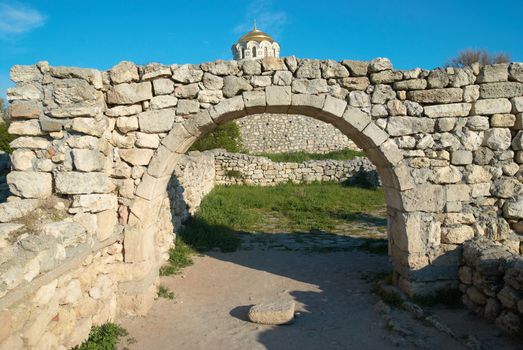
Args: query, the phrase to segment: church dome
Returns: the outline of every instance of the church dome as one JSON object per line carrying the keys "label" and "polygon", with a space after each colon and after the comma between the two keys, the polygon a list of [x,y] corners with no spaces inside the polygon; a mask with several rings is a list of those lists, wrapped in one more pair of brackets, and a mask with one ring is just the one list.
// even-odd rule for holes
{"label": "church dome", "polygon": [[234,59],[238,60],[263,58],[268,57],[279,57],[280,51],[280,46],[271,36],[256,28],[256,20],[252,30],[241,37],[232,47],[232,51]]}
{"label": "church dome", "polygon": [[272,43],[274,42],[274,39],[269,35],[264,32],[259,30],[255,27],[253,27],[255,28],[251,31],[242,36],[238,41],[239,43],[253,41],[261,42],[264,41],[268,41]]}

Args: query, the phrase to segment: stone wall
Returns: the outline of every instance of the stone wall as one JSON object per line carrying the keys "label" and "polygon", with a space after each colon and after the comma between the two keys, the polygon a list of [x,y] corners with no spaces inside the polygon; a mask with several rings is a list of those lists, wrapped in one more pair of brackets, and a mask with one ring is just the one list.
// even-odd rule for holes
{"label": "stone wall", "polygon": [[264,186],[287,182],[300,183],[306,183],[316,181],[326,181],[341,182],[355,178],[360,175],[367,180],[369,185],[375,187],[379,185],[379,179],[375,167],[367,158],[357,157],[351,160],[313,160],[300,163],[290,162],[273,162],[269,158],[236,153],[215,152],[216,164],[216,184],[243,184]]}
{"label": "stone wall", "polygon": [[463,264],[459,271],[460,289],[463,293],[463,302],[467,307],[491,322],[495,322],[499,327],[509,333],[518,334],[523,328],[523,257],[519,254],[514,254],[515,249],[509,249],[501,244],[484,238],[478,238],[464,243]]}
{"label": "stone wall", "polygon": [[262,114],[239,119],[235,122],[239,125],[243,146],[251,153],[278,153],[295,152],[324,153],[346,149],[358,150],[359,148],[345,135],[339,130],[330,124],[305,116],[296,115],[274,114]]}
{"label": "stone wall", "polygon": [[[162,237],[170,229],[159,224],[158,218],[172,216],[167,191],[178,161],[196,139],[222,123],[262,113],[303,115],[332,124],[361,148],[375,166],[383,182],[389,223],[389,251],[397,284],[410,295],[431,293],[442,288],[457,287],[462,243],[476,236],[498,242],[514,254],[520,254],[523,213],[521,209],[523,187],[523,63],[515,63],[432,70],[395,71],[389,60],[380,58],[367,62],[299,59],[288,57],[241,61],[219,61],[193,65],[136,65],[130,62],[122,62],[106,72],[70,67],[52,67],[46,62],[11,68],[11,78],[17,86],[8,90],[11,133],[19,136],[11,145],[13,170],[6,177],[12,197],[0,205],[2,257],[0,291],[0,301],[7,300],[26,284],[36,293],[35,280],[60,268],[77,247],[96,248],[116,235],[123,234],[122,264],[136,276],[115,292],[146,306],[154,296],[152,289],[167,246],[172,242],[172,234]],[[48,222],[29,220],[37,207],[49,211]],[[44,252],[33,252],[31,243],[43,237],[50,243]],[[127,302],[117,302],[117,313],[135,312]],[[54,198],[59,202],[49,206],[49,200]],[[16,304],[9,304],[8,311],[15,310]]]}

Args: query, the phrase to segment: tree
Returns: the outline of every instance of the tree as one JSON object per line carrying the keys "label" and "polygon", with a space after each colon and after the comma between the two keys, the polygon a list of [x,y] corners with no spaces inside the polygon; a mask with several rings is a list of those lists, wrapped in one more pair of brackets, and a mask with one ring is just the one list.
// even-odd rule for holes
{"label": "tree", "polygon": [[5,103],[3,99],[1,97],[0,99],[0,123],[3,123],[7,117],[7,112]]}
{"label": "tree", "polygon": [[455,67],[460,67],[469,66],[474,63],[478,63],[483,66],[486,65],[493,64],[510,62],[511,59],[510,54],[502,52],[494,53],[490,53],[485,49],[469,49],[471,48],[458,52],[457,56],[449,60],[446,66]]}

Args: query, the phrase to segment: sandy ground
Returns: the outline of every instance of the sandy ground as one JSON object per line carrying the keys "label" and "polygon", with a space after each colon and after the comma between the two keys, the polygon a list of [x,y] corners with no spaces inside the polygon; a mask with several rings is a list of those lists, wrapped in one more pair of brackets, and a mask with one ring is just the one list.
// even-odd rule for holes
{"label": "sandy ground", "polygon": [[[129,332],[129,337],[120,342],[119,349],[373,349],[467,349],[466,341],[471,337],[485,349],[520,349],[516,342],[504,336],[491,325],[462,309],[455,310],[442,308],[428,310],[456,333],[454,338],[413,317],[405,311],[393,309],[390,315],[403,331],[398,333],[387,327],[376,306],[380,299],[371,292],[371,284],[368,277],[383,271],[390,271],[388,257],[357,250],[313,252],[302,249],[289,250],[287,244],[277,244],[279,238],[290,241],[286,235],[274,235],[270,245],[244,245],[243,249],[233,253],[213,252],[207,255],[195,257],[193,265],[185,269],[182,275],[162,278],[162,283],[176,294],[175,300],[157,299],[148,316],[140,318],[125,318],[117,321]],[[291,299],[296,301],[299,316],[292,325],[278,326],[264,326],[247,322],[245,316],[250,305],[279,299]]]}

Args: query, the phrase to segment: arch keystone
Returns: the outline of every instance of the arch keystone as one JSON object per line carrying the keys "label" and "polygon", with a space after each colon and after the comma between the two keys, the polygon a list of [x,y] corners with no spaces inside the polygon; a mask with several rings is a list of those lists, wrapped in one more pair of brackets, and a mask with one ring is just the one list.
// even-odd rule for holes
{"label": "arch keystone", "polygon": [[260,114],[265,113],[266,109],[266,95],[265,91],[243,91],[243,97],[246,109],[248,114]]}
{"label": "arch keystone", "polygon": [[266,113],[287,113],[292,101],[291,86],[266,86],[266,98],[267,106]]}
{"label": "arch keystone", "polygon": [[299,114],[309,116],[314,118],[320,112],[324,105],[325,101],[325,95],[320,96],[307,94],[292,94],[291,99],[291,105],[288,111],[289,114]]}

